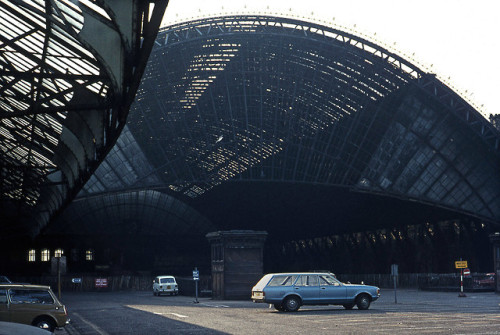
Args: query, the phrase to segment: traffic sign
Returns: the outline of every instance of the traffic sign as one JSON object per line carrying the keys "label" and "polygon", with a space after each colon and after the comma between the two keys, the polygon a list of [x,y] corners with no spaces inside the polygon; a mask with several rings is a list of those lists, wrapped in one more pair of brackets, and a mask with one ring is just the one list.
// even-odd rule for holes
{"label": "traffic sign", "polygon": [[199,280],[199,271],[197,270],[193,270],[193,280]]}
{"label": "traffic sign", "polygon": [[107,278],[95,278],[95,287],[98,288],[107,288],[108,286],[108,282]]}
{"label": "traffic sign", "polygon": [[455,261],[455,265],[456,269],[464,269],[468,267],[467,262],[468,261]]}
{"label": "traffic sign", "polygon": [[469,276],[470,274],[470,269],[466,268],[463,270],[463,275],[465,276]]}

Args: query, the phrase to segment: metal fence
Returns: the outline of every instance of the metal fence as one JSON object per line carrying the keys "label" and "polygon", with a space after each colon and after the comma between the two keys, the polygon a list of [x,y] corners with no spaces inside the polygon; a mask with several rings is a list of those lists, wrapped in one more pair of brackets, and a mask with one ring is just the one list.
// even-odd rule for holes
{"label": "metal fence", "polygon": [[[146,275],[123,275],[105,276],[93,275],[73,276],[63,275],[61,279],[61,290],[66,291],[116,291],[127,290],[146,291],[151,290],[154,276]],[[443,274],[425,273],[400,273],[397,279],[397,288],[411,288],[425,290],[460,291],[460,273]],[[337,274],[337,278],[342,282],[359,283],[377,286],[383,288],[393,288],[394,283],[391,274]],[[469,276],[465,277],[463,282],[465,291],[495,291],[495,275],[491,273],[473,273]],[[55,291],[58,287],[57,276],[47,276],[37,277],[20,277],[10,278],[17,282],[48,285]],[[179,288],[179,294],[189,296],[195,296],[195,283],[191,277],[176,277]],[[198,296],[211,296],[211,276],[201,276],[198,285]],[[106,279],[107,287],[98,287],[96,284],[101,279]]]}
{"label": "metal fence", "polygon": [[[400,273],[396,280],[397,287],[404,288],[412,288],[424,290],[455,291],[460,291],[460,273],[439,274],[429,273]],[[340,281],[354,283],[363,283],[369,285],[374,285],[383,288],[393,288],[394,284],[393,277],[389,274],[342,274],[337,276]],[[464,290],[469,291],[494,291],[495,287],[495,275],[492,273],[474,273],[470,275],[463,277],[463,282]]]}

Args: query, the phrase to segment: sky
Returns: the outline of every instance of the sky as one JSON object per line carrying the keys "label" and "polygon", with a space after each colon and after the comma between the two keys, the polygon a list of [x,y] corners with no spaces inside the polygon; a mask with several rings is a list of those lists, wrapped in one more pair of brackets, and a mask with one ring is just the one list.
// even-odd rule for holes
{"label": "sky", "polygon": [[257,13],[291,17],[323,24],[352,32],[388,48],[424,70],[435,74],[487,117],[491,114],[500,114],[500,23],[500,1],[496,0],[356,0],[287,0],[170,0],[164,18],[164,25],[203,17],[233,14]]}

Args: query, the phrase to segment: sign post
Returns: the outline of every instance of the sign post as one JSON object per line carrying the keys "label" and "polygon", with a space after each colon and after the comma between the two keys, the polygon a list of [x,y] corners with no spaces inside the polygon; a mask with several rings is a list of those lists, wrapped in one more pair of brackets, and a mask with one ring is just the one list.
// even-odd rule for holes
{"label": "sign post", "polygon": [[397,287],[396,287],[398,272],[398,265],[396,264],[392,264],[391,267],[391,274],[393,278],[394,286],[394,292],[395,304],[397,304]]}
{"label": "sign post", "polygon": [[196,266],[195,269],[193,271],[193,279],[195,282],[195,301],[193,302],[198,303],[199,303],[198,298],[198,288],[199,276],[199,272]]}
{"label": "sign post", "polygon": [[[463,291],[463,277],[464,273],[463,269],[467,269],[468,268],[467,261],[463,261],[462,260],[458,261],[455,261],[455,265],[456,269],[460,269],[460,292],[458,296],[461,297],[466,297],[465,293]],[[469,272],[470,274],[470,271]]]}

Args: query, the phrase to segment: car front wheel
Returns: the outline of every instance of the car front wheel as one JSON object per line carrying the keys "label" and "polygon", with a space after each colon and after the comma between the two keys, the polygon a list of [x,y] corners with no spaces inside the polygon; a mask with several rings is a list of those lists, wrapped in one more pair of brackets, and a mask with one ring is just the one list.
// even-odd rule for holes
{"label": "car front wheel", "polygon": [[359,295],[356,301],[356,304],[359,310],[367,310],[369,307],[371,302],[369,296],[365,294]]}
{"label": "car front wheel", "polygon": [[283,306],[286,311],[293,312],[297,311],[300,307],[300,300],[299,298],[295,296],[287,297],[284,303]]}
{"label": "car front wheel", "polygon": [[33,326],[35,326],[42,329],[47,330],[50,332],[53,332],[56,326],[54,321],[46,317],[40,317],[33,322]]}

